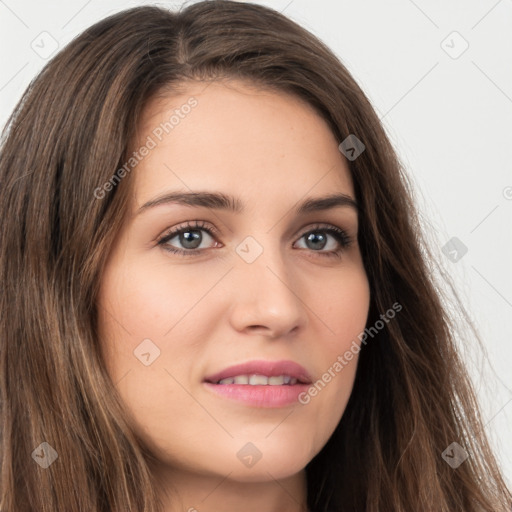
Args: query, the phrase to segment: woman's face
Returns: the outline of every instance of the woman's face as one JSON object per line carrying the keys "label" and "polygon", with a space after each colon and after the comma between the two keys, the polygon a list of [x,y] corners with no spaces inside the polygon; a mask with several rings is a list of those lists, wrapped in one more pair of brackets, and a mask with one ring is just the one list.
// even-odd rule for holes
{"label": "woman's face", "polygon": [[[345,161],[327,124],[307,105],[290,95],[260,91],[243,82],[192,83],[186,94],[152,100],[146,108],[134,150],[138,155],[132,174],[134,189],[131,206],[103,272],[99,300],[100,335],[106,363],[137,431],[166,469],[225,476],[238,481],[262,481],[295,475],[320,451],[338,424],[351,394],[357,363],[358,334],[364,329],[369,307],[369,288],[357,241],[358,219],[352,181]],[[350,349],[355,356],[341,365],[338,358]],[[222,195],[222,200],[190,195],[197,193]],[[316,395],[307,394],[308,384],[318,382]],[[253,362],[255,366],[228,370],[232,366]],[[342,197],[336,201],[317,201],[335,195]],[[240,208],[231,209],[228,197]],[[167,196],[183,193],[181,200]],[[229,380],[216,383],[222,375]],[[228,379],[239,375],[235,383]]]}

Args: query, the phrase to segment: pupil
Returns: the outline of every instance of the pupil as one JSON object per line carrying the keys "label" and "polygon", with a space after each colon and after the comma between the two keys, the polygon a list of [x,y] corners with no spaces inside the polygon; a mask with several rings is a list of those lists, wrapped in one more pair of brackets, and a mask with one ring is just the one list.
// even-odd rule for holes
{"label": "pupil", "polygon": [[200,244],[202,240],[202,235],[197,231],[188,231],[180,234],[180,241],[184,247],[189,249],[193,249],[197,248]]}
{"label": "pupil", "polygon": [[[314,233],[310,233],[307,238],[308,242],[312,242],[313,243],[313,247],[311,248],[318,249],[322,249],[324,248],[326,243],[326,239],[325,235],[322,234],[318,235]],[[319,240],[320,244],[318,245],[317,246]]]}

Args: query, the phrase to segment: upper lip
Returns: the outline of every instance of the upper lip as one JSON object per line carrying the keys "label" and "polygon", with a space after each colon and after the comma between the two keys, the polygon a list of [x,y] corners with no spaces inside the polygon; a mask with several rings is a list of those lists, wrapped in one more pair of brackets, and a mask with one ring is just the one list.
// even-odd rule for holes
{"label": "upper lip", "polygon": [[306,369],[299,364],[289,360],[275,361],[256,360],[231,366],[217,373],[211,375],[205,378],[205,382],[216,383],[223,379],[233,377],[240,375],[263,375],[268,377],[286,375],[297,379],[298,382],[307,384],[311,383],[311,378]]}

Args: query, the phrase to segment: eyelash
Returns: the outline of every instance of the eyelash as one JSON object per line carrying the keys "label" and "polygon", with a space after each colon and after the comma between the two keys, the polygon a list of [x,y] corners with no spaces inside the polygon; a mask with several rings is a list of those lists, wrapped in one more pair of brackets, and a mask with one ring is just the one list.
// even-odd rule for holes
{"label": "eyelash", "polygon": [[[188,222],[175,228],[170,232],[166,234],[157,241],[157,245],[161,245],[164,250],[174,254],[178,254],[184,256],[196,256],[208,249],[179,249],[166,245],[170,240],[179,235],[188,231],[206,231],[208,235],[215,239],[217,232],[214,228],[206,227],[205,221],[194,221],[195,223]],[[327,233],[334,237],[341,247],[333,251],[317,251],[311,250],[311,252],[318,253],[326,257],[335,257],[340,258],[343,251],[349,247],[352,242],[351,237],[343,230],[337,227],[331,225],[327,226],[319,224],[310,228],[299,237],[299,240],[312,233],[318,232]]]}

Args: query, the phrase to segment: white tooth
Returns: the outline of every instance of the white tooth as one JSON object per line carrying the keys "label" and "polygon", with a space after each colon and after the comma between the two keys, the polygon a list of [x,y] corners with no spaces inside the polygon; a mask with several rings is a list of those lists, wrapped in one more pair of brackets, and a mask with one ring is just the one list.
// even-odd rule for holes
{"label": "white tooth", "polygon": [[254,385],[293,385],[297,383],[297,379],[286,375],[267,377],[267,376],[255,374],[256,375],[240,375],[233,377],[226,378],[219,381],[218,384],[225,385],[223,384]]}
{"label": "white tooth", "polygon": [[249,378],[249,384],[252,385],[268,385],[268,377],[261,375],[251,375]]}
{"label": "white tooth", "polygon": [[269,377],[268,382],[269,385],[283,385],[285,382],[285,376],[272,376],[274,377]]}

